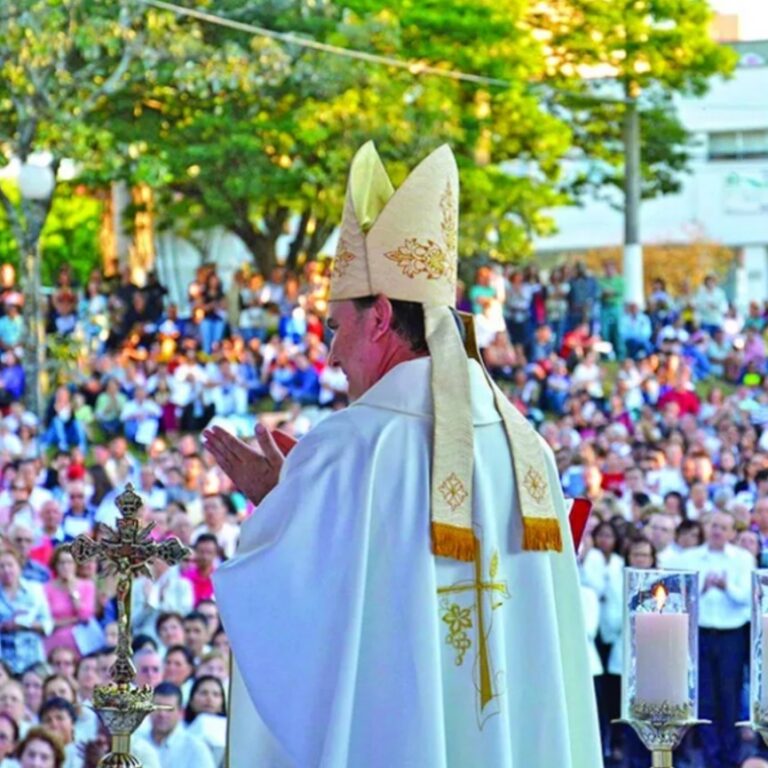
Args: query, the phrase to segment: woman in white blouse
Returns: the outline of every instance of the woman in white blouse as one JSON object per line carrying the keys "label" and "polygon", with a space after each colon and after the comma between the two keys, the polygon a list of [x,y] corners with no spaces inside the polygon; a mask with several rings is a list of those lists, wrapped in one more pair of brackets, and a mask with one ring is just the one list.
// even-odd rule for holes
{"label": "woman in white blouse", "polygon": [[618,553],[618,534],[610,522],[600,522],[593,531],[594,546],[585,556],[582,566],[582,583],[596,592],[600,605],[599,631],[596,645],[606,672],[597,678],[598,708],[604,752],[606,756],[611,756],[611,721],[620,716],[620,676],[611,672],[607,664],[615,646],[621,640],[621,622],[616,620],[616,615],[621,616],[621,601],[624,561]]}

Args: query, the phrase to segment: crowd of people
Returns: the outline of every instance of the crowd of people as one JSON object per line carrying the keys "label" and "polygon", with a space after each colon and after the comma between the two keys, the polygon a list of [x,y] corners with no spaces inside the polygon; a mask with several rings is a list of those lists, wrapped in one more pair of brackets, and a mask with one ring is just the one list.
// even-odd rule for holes
{"label": "crowd of people", "polygon": [[[173,304],[154,274],[139,288],[127,269],[111,282],[95,271],[81,287],[66,266],[51,293],[47,319],[49,336],[78,340],[78,361],[56,379],[42,419],[24,408],[22,299],[10,267],[0,268],[0,535],[0,767],[93,766],[107,749],[106,736],[89,707],[94,687],[109,679],[117,632],[114,580],[92,563],[80,566],[58,546],[117,519],[116,497],[130,481],[146,501],[141,514],[157,540],[175,535],[194,552],[180,567],[154,562],[153,579],[141,578],[134,585],[132,613],[138,684],[152,686],[156,701],[169,707],[148,717],[133,744],[146,766],[219,766],[225,745],[229,655],[226,635],[220,625],[210,575],[236,548],[240,524],[253,510],[200,444],[200,431],[214,419],[249,435],[257,418],[300,437],[326,414],[347,404],[345,375],[328,362],[328,331],[324,325],[329,265],[311,261],[297,274],[278,266],[266,277],[243,268],[224,286],[212,264],[200,268],[182,308]],[[766,307],[752,305],[744,317],[733,308],[714,274],[693,288],[672,292],[657,278],[643,308],[623,301],[625,285],[610,261],[599,276],[579,264],[559,267],[545,276],[536,269],[485,263],[459,287],[458,309],[474,313],[485,364],[521,411],[536,424],[557,458],[566,497],[588,497],[594,506],[579,556],[607,765],[646,766],[649,758],[633,736],[610,723],[618,715],[621,663],[621,587],[623,567],[690,567],[701,571],[700,716],[714,721],[685,746],[680,763],[703,756],[706,768],[731,768],[760,748],[733,725],[744,718],[751,570],[768,562],[768,382],[766,374]]]}

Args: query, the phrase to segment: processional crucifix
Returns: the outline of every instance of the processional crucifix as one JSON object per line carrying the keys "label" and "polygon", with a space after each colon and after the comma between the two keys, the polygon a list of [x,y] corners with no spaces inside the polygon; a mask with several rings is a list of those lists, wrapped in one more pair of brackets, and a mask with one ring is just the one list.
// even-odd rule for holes
{"label": "processional crucifix", "polygon": [[133,579],[142,576],[153,578],[148,566],[151,561],[158,558],[171,565],[177,564],[191,553],[176,537],[155,543],[150,537],[154,522],[142,527],[139,515],[143,502],[129,483],[115,502],[121,513],[114,529],[101,523],[98,541],[82,534],[66,547],[79,565],[94,559],[106,563],[105,573],[117,577],[116,591],[118,614],[118,642],[115,662],[110,671],[113,683],[94,689],[94,708],[112,736],[112,750],[99,764],[102,768],[125,767],[140,768],[140,762],[130,754],[130,736],[147,714],[157,708],[152,699],[153,691],[148,685],[138,689],[134,684],[136,673],[131,651],[131,599]]}

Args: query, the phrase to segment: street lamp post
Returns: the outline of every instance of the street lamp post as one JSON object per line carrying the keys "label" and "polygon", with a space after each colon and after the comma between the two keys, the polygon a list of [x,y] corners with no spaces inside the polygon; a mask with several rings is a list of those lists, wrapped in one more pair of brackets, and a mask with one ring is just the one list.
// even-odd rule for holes
{"label": "street lamp post", "polygon": [[42,387],[42,375],[45,368],[46,346],[41,288],[41,258],[39,242],[50,199],[55,186],[55,178],[50,166],[25,163],[21,167],[18,179],[25,219],[25,234],[22,257],[25,338],[24,349],[24,364],[27,407],[41,419],[43,415],[44,405]]}

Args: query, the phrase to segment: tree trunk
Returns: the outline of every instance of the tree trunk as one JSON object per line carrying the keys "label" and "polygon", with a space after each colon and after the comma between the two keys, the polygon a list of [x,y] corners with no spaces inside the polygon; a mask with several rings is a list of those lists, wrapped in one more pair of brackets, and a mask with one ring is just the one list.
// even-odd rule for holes
{"label": "tree trunk", "polygon": [[308,226],[311,219],[311,214],[310,210],[306,209],[302,213],[296,233],[290,245],[286,265],[292,271],[296,270],[299,257],[305,249],[305,242],[307,235]]}

